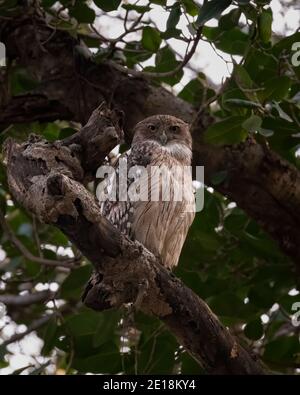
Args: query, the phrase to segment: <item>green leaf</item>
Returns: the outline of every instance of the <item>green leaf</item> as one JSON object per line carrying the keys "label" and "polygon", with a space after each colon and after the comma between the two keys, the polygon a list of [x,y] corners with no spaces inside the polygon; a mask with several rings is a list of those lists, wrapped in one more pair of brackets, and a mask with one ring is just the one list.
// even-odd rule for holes
{"label": "green leaf", "polygon": [[119,6],[121,2],[121,0],[94,0],[94,2],[98,7],[107,12],[108,12],[116,10]]}
{"label": "green leaf", "polygon": [[156,29],[149,26],[145,26],[143,30],[142,37],[142,43],[143,47],[151,52],[157,52],[160,46],[161,42],[160,34],[159,33]]}
{"label": "green leaf", "polygon": [[[175,54],[169,46],[165,46],[164,48],[160,49],[157,53],[155,60],[155,64],[156,66],[154,70],[154,71],[159,72],[166,72],[174,70],[180,63],[180,62],[176,60]],[[161,81],[165,82],[172,86],[180,81],[183,75],[183,71],[181,69],[179,72],[174,75],[170,77],[167,77],[161,78]]]}
{"label": "green leaf", "polygon": [[199,246],[203,249],[209,251],[216,251],[221,245],[221,240],[218,236],[214,231],[206,231],[198,230],[197,233],[197,238]]}
{"label": "green leaf", "polygon": [[267,81],[263,84],[263,90],[258,92],[258,96],[260,100],[262,102],[274,100],[279,101],[287,97],[290,89],[291,88],[291,84],[292,82],[290,78],[286,76],[277,76],[279,77],[272,78]]}
{"label": "green leaf", "polygon": [[91,311],[87,311],[89,312],[84,312],[72,315],[68,317],[65,321],[63,326],[67,328],[67,330],[71,332],[73,336],[78,337],[85,335],[94,334],[98,328],[99,323],[101,319],[101,315],[99,313]]}
{"label": "green leaf", "polygon": [[7,353],[7,349],[5,345],[3,344],[1,344],[0,347],[0,360],[3,361],[5,357],[5,356]]}
{"label": "green leaf", "polygon": [[232,1],[230,0],[211,0],[204,4],[201,8],[196,22],[197,26],[201,26],[211,19],[217,17],[230,5]]}
{"label": "green leaf", "polygon": [[37,88],[39,84],[28,71],[28,70],[18,67],[13,70],[11,77],[11,88],[13,95],[16,95],[28,92],[33,90]]}
{"label": "green leaf", "polygon": [[208,304],[217,315],[225,316],[230,317],[236,317],[240,318],[247,314],[246,306],[240,298],[235,294],[229,292],[214,296],[208,299]]}
{"label": "green leaf", "polygon": [[45,138],[50,141],[54,141],[58,139],[60,134],[60,128],[57,124],[53,123],[48,123],[42,133]]}
{"label": "green leaf", "polygon": [[195,16],[198,15],[199,11],[199,6],[192,0],[182,0],[183,6],[187,13],[191,15],[191,16]]}
{"label": "green leaf", "polygon": [[241,15],[241,11],[239,8],[235,8],[228,13],[222,16],[219,21],[219,27],[223,30],[229,30],[236,27],[237,26]]}
{"label": "green leaf", "polygon": [[239,116],[233,116],[228,118],[214,124],[207,129],[204,134],[204,139],[206,143],[220,145],[229,144],[233,144],[238,143],[245,140],[247,136],[247,131],[243,128],[242,124],[246,118]]}
{"label": "green leaf", "polygon": [[79,2],[77,1],[74,6],[70,9],[70,15],[76,19],[79,23],[93,23],[96,16],[95,11],[87,6],[84,2]]}
{"label": "green leaf", "polygon": [[130,11],[132,10],[137,12],[141,14],[145,13],[146,12],[151,10],[151,7],[149,6],[142,6],[131,4],[123,4],[122,7],[123,8],[126,10]]}
{"label": "green leaf", "polygon": [[[254,254],[268,260],[272,258],[274,259],[278,258],[278,251],[274,242],[272,239],[269,239],[260,234],[254,234],[256,235],[246,232],[245,231],[242,235],[242,239],[245,244],[247,244],[250,250]],[[274,296],[274,289],[272,292]],[[280,257],[279,255],[280,259],[282,259],[281,255]]]}
{"label": "green leaf", "polygon": [[73,367],[81,372],[100,373],[105,373],[114,374],[118,373],[122,371],[122,366],[121,355],[118,348],[115,344],[109,342],[104,344],[96,355],[88,356],[85,358],[75,358],[72,364]]}
{"label": "green leaf", "polygon": [[224,52],[234,55],[244,55],[245,51],[248,46],[250,39],[249,35],[243,32],[237,27],[227,30],[223,30],[218,27],[212,27],[204,26],[202,34],[209,39],[208,40],[212,42],[216,47]]}
{"label": "green leaf", "polygon": [[212,184],[215,185],[219,185],[227,178],[228,174],[227,170],[223,170],[225,171],[220,171],[213,174],[210,179]]}
{"label": "green leaf", "polygon": [[109,341],[113,340],[120,317],[119,311],[109,311],[102,313],[98,313],[99,317],[98,326],[94,334],[93,339],[93,345],[94,347],[98,347]]}
{"label": "green leaf", "polygon": [[263,335],[264,331],[263,330],[263,326],[260,318],[257,319],[252,321],[248,322],[244,329],[244,332],[247,337],[252,340],[256,340],[260,339]]}
{"label": "green leaf", "polygon": [[262,119],[258,116],[256,115],[252,115],[252,116],[245,120],[242,125],[244,129],[251,133],[255,133],[260,127],[262,123]]}
{"label": "green leaf", "polygon": [[46,8],[49,8],[53,6],[56,2],[56,0],[42,0],[42,6]]}
{"label": "green leaf", "polygon": [[82,293],[83,289],[90,277],[93,268],[89,265],[85,265],[80,267],[73,270],[64,281],[61,286],[61,297],[67,299],[71,298],[78,299]]}
{"label": "green leaf", "polygon": [[291,35],[287,36],[283,38],[274,45],[272,49],[272,53],[278,58],[279,58],[286,53],[287,49],[290,53],[292,47],[295,42],[300,42],[300,33],[298,30],[297,32]]}
{"label": "green leaf", "polygon": [[203,97],[205,89],[202,83],[199,78],[197,78],[188,82],[188,83],[178,95],[180,98],[195,105],[200,105],[203,99]]}
{"label": "green leaf", "polygon": [[0,369],[1,369],[5,368],[9,366],[9,362],[1,360],[0,361]]}
{"label": "green leaf", "polygon": [[175,358],[174,358],[176,349],[178,346],[173,336],[169,332],[165,332],[160,335],[154,338],[150,336],[150,340],[148,336],[142,335],[138,347],[140,354],[138,361],[139,373],[142,374],[171,374],[174,368]]}
{"label": "green leaf", "polygon": [[167,0],[150,0],[150,3],[159,4],[157,5],[165,6],[167,2]]}
{"label": "green leaf", "polygon": [[180,357],[181,365],[181,374],[192,375],[201,374],[205,374],[204,370],[187,352],[183,352]]}
{"label": "green leaf", "polygon": [[265,309],[270,309],[274,302],[274,291],[267,282],[253,286],[248,293],[248,295],[250,303],[258,307]]}
{"label": "green leaf", "polygon": [[56,319],[52,318],[48,323],[46,327],[45,326],[44,334],[42,337],[44,341],[44,343],[43,347],[41,351],[42,355],[49,355],[53,349],[55,344],[57,332],[57,326]]}
{"label": "green leaf", "polygon": [[167,30],[171,30],[175,29],[179,21],[181,14],[180,4],[181,3],[177,2],[172,6],[172,8],[167,21]]}
{"label": "green leaf", "polygon": [[231,213],[230,214],[226,216],[224,223],[225,228],[231,233],[239,236],[244,228],[247,221],[247,218],[244,212],[240,209],[236,207],[231,211]]}
{"label": "green leaf", "polygon": [[267,43],[270,41],[272,33],[272,20],[273,20],[271,8],[267,10],[262,10],[262,11],[258,18],[258,26],[259,36],[263,43]]}
{"label": "green leaf", "polygon": [[236,64],[234,67],[234,77],[237,84],[241,89],[249,89],[253,88],[253,82],[250,76],[244,67],[240,65]]}
{"label": "green leaf", "polygon": [[180,38],[181,32],[181,30],[174,28],[172,29],[166,30],[165,32],[161,32],[160,36],[161,36],[162,39],[167,40],[171,38]]}
{"label": "green leaf", "polygon": [[76,130],[72,129],[74,128],[67,127],[65,128],[60,129],[59,136],[59,140],[65,139],[65,138],[69,137],[75,133],[76,133]]}
{"label": "green leaf", "polygon": [[266,344],[264,353],[263,358],[268,361],[281,362],[291,362],[296,358],[296,354],[299,353],[300,349],[298,336],[282,336],[277,339]]}
{"label": "green leaf", "polygon": [[236,64],[234,68],[234,77],[235,81],[238,86],[243,92],[244,94],[249,100],[254,101],[258,101],[256,91],[253,90],[255,86],[254,87],[254,83],[246,69],[242,66]]}
{"label": "green leaf", "polygon": [[149,50],[144,49],[140,41],[133,41],[128,43],[127,43],[124,50],[124,54],[126,55],[126,62],[127,66],[131,68],[136,64],[144,61],[148,59],[152,56],[152,52],[147,51]]}
{"label": "green leaf", "polygon": [[244,63],[244,67],[250,76],[257,86],[264,84],[268,80],[272,78],[278,77],[278,56],[272,56],[268,51],[264,50],[259,50],[252,46]]}

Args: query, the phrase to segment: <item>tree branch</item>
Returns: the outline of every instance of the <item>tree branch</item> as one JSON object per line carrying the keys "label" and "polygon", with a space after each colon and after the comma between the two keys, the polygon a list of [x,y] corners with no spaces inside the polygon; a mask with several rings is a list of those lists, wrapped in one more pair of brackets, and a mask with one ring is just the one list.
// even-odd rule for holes
{"label": "tree branch", "polygon": [[[126,303],[135,303],[137,308],[162,320],[187,350],[209,373],[230,374],[264,374],[259,362],[237,343],[235,339],[201,299],[166,269],[160,265],[157,259],[139,243],[130,240],[109,223],[107,219],[101,216],[99,207],[94,198],[77,180],[84,180],[84,169],[78,170],[83,163],[81,154],[75,157],[71,145],[65,144],[66,140],[59,143],[50,143],[40,140],[19,144],[9,139],[5,149],[9,187],[15,198],[27,209],[34,213],[40,220],[58,226],[94,265],[96,270],[86,289],[83,297],[85,304],[99,311],[111,308],[117,308]],[[93,138],[104,139],[119,133],[110,133],[115,128],[113,114],[111,124],[107,125],[107,118],[102,120],[101,111],[95,111],[88,123],[77,135],[76,142],[85,141],[84,135],[94,133]],[[60,158],[58,162],[53,161],[53,157]]]}
{"label": "tree branch", "polygon": [[5,125],[11,123],[12,118],[15,123],[33,122],[37,121],[44,122],[49,122],[58,119],[72,119],[72,113],[61,103],[54,100],[50,100],[42,94],[29,94],[25,95],[19,95],[10,100],[8,104],[1,112],[1,123]]}
{"label": "tree branch", "polygon": [[9,239],[18,249],[23,255],[27,259],[33,262],[39,263],[39,264],[51,267],[63,267],[71,269],[74,267],[74,263],[76,263],[76,259],[70,259],[62,261],[49,259],[44,258],[33,255],[15,235],[8,224],[2,212],[0,210],[0,225],[7,235]]}
{"label": "tree branch", "polygon": [[[23,66],[39,80],[40,84],[35,93],[47,98],[43,111],[32,109],[30,119],[70,119],[85,123],[89,114],[105,99],[125,112],[125,123],[124,128],[126,141],[130,142],[132,127],[139,121],[148,116],[161,113],[171,114],[190,122],[196,114],[195,109],[187,103],[174,96],[161,87],[152,86],[143,78],[131,77],[108,64],[97,65],[89,58],[82,56],[78,50],[79,42],[66,32],[58,31],[47,41],[52,31],[39,16],[29,16],[25,16],[2,22],[0,33],[0,40],[6,44],[8,59],[18,59],[18,64]],[[275,153],[250,140],[237,146],[214,147],[203,143],[202,132],[214,120],[205,113],[199,114],[193,134],[194,152],[194,165],[203,165],[205,169],[205,182],[233,200],[250,216],[255,219],[268,234],[274,238],[284,253],[293,259],[295,266],[299,270],[300,255],[299,202],[300,177],[297,169]],[[5,108],[16,108],[18,99],[14,98],[0,111],[0,125],[6,126],[10,123],[28,121],[28,115],[25,104],[19,109],[17,120],[12,110],[9,117]],[[210,178],[219,171],[227,171],[227,178],[219,185],[213,185]],[[53,101],[60,104],[56,108],[59,113],[50,111]],[[37,37],[43,42],[45,51],[41,50]],[[36,28],[32,24],[32,18],[36,18]]]}
{"label": "tree branch", "polygon": [[4,341],[1,345],[1,347],[5,347],[10,344],[21,340],[26,336],[32,332],[40,328],[48,322],[52,317],[56,315],[56,313],[52,314],[46,315],[32,322],[32,323],[25,331],[21,333],[17,333],[13,335],[8,339]]}
{"label": "tree branch", "polygon": [[185,55],[180,63],[172,70],[165,72],[153,72],[139,71],[134,69],[130,69],[112,61],[107,63],[119,71],[124,73],[129,74],[135,77],[142,77],[152,79],[165,78],[170,77],[176,74],[184,68],[188,63],[190,61],[196,50],[201,37],[202,31],[202,26],[197,31],[196,35],[193,41],[193,44],[190,50]]}
{"label": "tree branch", "polygon": [[37,292],[33,293],[29,293],[24,295],[0,295],[0,302],[1,302],[8,306],[27,306],[33,304],[47,301],[52,298],[54,297],[55,293],[52,292],[48,290]]}

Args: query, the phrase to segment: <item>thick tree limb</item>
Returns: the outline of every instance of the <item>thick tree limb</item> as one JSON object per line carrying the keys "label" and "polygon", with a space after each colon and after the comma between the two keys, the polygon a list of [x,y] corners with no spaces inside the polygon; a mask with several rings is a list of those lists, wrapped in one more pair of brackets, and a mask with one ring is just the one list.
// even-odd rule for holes
{"label": "thick tree limb", "polygon": [[[87,305],[97,310],[120,307],[123,303],[136,302],[136,307],[161,319],[169,328],[178,340],[209,373],[230,374],[263,374],[263,370],[259,363],[244,348],[237,344],[235,339],[200,298],[163,267],[154,256],[139,243],[129,240],[100,215],[99,207],[94,198],[79,181],[85,179],[85,172],[89,172],[91,168],[85,170],[80,166],[84,161],[84,149],[72,151],[74,144],[67,146],[65,141],[51,144],[41,140],[31,139],[31,142],[20,144],[10,140],[6,143],[6,152],[8,180],[11,191],[20,203],[43,221],[58,226],[93,264],[97,270],[87,286],[83,299]],[[76,141],[85,142],[84,134],[105,140],[108,136],[120,136],[118,125],[113,121],[108,126],[106,112],[102,120],[103,109],[98,109],[93,115],[90,121],[78,134]],[[117,114],[111,114],[114,121]]]}
{"label": "thick tree limb", "polygon": [[38,94],[26,95],[22,95],[14,97],[2,111],[1,114],[1,123],[5,124],[9,124],[13,121],[15,123],[26,123],[38,121],[41,122],[49,122],[58,119],[72,119],[72,113],[68,109],[64,107],[63,103],[60,103],[54,100],[52,101],[43,95]]}
{"label": "thick tree limb", "polygon": [[[84,57],[79,50],[79,42],[66,32],[59,31],[53,32],[38,15],[25,15],[3,23],[0,29],[0,40],[6,44],[8,58],[17,60],[18,64],[24,66],[40,83],[34,94],[42,96],[42,105],[37,98],[28,97],[28,108],[25,101],[18,109],[17,118],[14,112],[19,100],[23,101],[25,97],[1,100],[3,104],[0,116],[0,126],[13,122],[24,122],[37,119],[43,120],[68,119],[85,123],[88,115],[105,99],[125,112],[125,134],[129,142],[131,128],[140,120],[148,116],[159,113],[172,114],[188,121],[192,121],[195,111],[191,106],[160,87],[154,86],[142,78],[134,78],[117,70],[108,63],[96,65],[89,56]],[[219,171],[227,171],[227,179],[221,184],[214,187],[234,201],[259,223],[264,230],[277,241],[283,252],[292,258],[299,271],[300,259],[300,229],[298,225],[300,220],[300,177],[297,169],[274,153],[251,140],[237,146],[215,147],[203,144],[202,139],[202,132],[213,120],[205,114],[200,114],[194,128],[194,165],[204,165],[206,182],[210,184],[211,176]]]}

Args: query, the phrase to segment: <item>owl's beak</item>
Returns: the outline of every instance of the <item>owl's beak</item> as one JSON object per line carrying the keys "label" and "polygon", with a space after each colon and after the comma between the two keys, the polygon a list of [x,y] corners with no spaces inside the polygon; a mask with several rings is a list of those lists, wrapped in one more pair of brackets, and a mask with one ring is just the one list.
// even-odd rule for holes
{"label": "owl's beak", "polygon": [[165,132],[163,131],[161,135],[160,136],[160,140],[162,144],[162,145],[166,145],[166,144],[168,140],[168,138]]}

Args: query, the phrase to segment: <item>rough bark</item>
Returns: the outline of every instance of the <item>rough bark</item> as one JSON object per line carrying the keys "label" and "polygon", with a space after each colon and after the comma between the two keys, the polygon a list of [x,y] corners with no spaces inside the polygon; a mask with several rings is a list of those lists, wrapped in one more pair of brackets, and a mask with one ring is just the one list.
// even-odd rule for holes
{"label": "rough bark", "polygon": [[[6,44],[8,57],[27,69],[39,83],[33,95],[10,98],[2,92],[0,103],[0,125],[4,126],[11,123],[35,120],[49,121],[57,119],[69,119],[85,123],[88,116],[104,99],[125,113],[125,136],[130,142],[132,126],[145,117],[159,113],[172,114],[191,122],[195,114],[195,109],[187,103],[174,96],[163,88],[152,84],[145,79],[132,77],[122,73],[114,68],[111,63],[95,64],[88,54],[84,57],[79,41],[62,31],[54,31],[44,23],[43,16],[25,14],[10,21],[5,21],[0,28],[0,40]],[[194,165],[204,165],[206,182],[210,184],[211,176],[219,171],[227,171],[227,179],[221,184],[214,187],[234,201],[259,223],[264,230],[276,240],[283,252],[292,258],[299,270],[300,262],[300,229],[298,225],[300,218],[300,175],[296,168],[273,152],[250,140],[237,146],[215,147],[202,143],[202,132],[213,120],[205,114],[200,115],[196,123],[193,136],[194,144]]]}
{"label": "rough bark", "polygon": [[209,373],[228,374],[263,374],[264,372],[259,362],[237,343],[235,339],[201,299],[159,263],[157,258],[139,243],[130,240],[110,224],[99,212],[99,207],[94,198],[81,183],[98,163],[94,162],[86,169],[85,157],[87,136],[89,141],[106,141],[107,154],[110,150],[109,139],[115,144],[122,135],[118,121],[119,117],[115,112],[111,113],[102,108],[95,110],[87,125],[78,132],[75,141],[66,140],[61,142],[50,143],[33,137],[26,143],[18,143],[12,140],[8,140],[5,147],[8,181],[11,191],[20,204],[35,214],[41,221],[57,225],[94,265],[96,270],[85,291],[83,298],[84,302],[93,309],[100,310],[119,307],[125,303],[133,302],[140,309],[161,319],[186,349]]}

